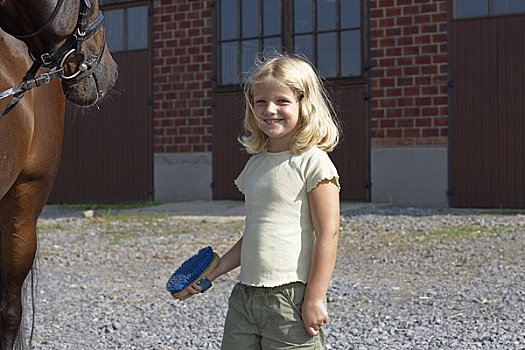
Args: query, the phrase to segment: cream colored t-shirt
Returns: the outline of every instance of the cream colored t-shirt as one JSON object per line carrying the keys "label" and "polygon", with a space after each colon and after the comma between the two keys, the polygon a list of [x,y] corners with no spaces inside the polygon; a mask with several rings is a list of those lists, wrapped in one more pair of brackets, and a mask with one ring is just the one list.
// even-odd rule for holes
{"label": "cream colored t-shirt", "polygon": [[275,153],[264,151],[251,157],[234,183],[245,196],[246,220],[242,248],[240,282],[254,286],[274,287],[293,282],[308,282],[310,265],[315,235],[310,213],[307,193],[314,188],[324,179],[335,180],[339,188],[339,178],[336,168],[326,153],[315,146],[300,155],[295,155],[290,151]]}

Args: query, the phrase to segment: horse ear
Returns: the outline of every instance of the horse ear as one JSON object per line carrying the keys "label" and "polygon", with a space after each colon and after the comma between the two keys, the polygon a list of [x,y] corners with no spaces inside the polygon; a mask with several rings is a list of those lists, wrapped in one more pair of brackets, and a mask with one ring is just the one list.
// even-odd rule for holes
{"label": "horse ear", "polygon": [[90,0],[83,0],[85,4],[85,6],[89,9],[91,9],[92,6]]}

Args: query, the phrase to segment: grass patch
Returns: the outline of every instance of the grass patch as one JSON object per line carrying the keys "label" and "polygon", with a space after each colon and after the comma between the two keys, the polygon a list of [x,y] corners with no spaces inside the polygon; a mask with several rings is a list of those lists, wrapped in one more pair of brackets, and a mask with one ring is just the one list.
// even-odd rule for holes
{"label": "grass patch", "polygon": [[150,222],[156,219],[164,219],[168,217],[168,214],[150,214],[146,215],[140,214],[140,215],[133,213],[120,213],[114,214],[110,209],[105,212],[100,212],[96,213],[102,218],[108,221],[116,221],[120,220],[124,221],[131,220],[138,220],[143,221]]}
{"label": "grass patch", "polygon": [[496,226],[490,227],[484,226],[466,225],[461,226],[455,226],[429,232],[424,235],[417,234],[417,236],[420,236],[420,242],[426,242],[434,240],[457,240],[467,238],[474,238],[475,236],[487,234],[495,234],[507,232],[511,232],[513,228],[509,226]]}

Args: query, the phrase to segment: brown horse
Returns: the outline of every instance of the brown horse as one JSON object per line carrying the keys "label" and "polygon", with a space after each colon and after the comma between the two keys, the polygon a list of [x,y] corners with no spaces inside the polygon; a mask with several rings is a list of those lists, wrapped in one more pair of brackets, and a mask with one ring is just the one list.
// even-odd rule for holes
{"label": "brown horse", "polygon": [[[113,86],[117,77],[117,67],[106,47],[104,30],[102,26],[103,18],[96,0],[0,0],[0,84],[0,91],[18,85],[28,70],[33,72],[26,75],[27,85],[31,82],[32,75],[40,76],[50,71],[58,72],[62,79],[55,79],[42,86],[23,92],[18,91],[13,98],[19,101],[9,113],[0,119],[0,350],[12,349],[20,327],[22,311],[21,293],[22,285],[32,266],[37,246],[36,223],[50,192],[59,164],[62,147],[65,97],[77,105],[86,106],[93,105],[105,96]],[[0,112],[7,106],[7,99],[1,99]]]}

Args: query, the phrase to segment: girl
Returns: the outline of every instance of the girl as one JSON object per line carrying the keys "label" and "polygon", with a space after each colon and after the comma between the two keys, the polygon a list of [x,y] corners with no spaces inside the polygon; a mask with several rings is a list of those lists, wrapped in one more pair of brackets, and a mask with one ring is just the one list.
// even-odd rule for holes
{"label": "girl", "polygon": [[[235,287],[230,298],[223,339],[222,349],[324,349],[323,325],[328,321],[325,297],[335,264],[339,227],[339,178],[335,167],[326,153],[333,150],[338,141],[339,131],[320,81],[310,64],[296,57],[279,56],[259,64],[248,79],[245,86],[246,109],[244,125],[247,133],[239,140],[252,156],[235,182],[245,197],[246,221],[243,236],[222,258],[210,277],[211,281],[241,265],[240,281]],[[190,296],[201,292],[201,288],[194,284],[188,287]]]}

